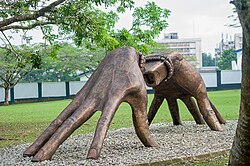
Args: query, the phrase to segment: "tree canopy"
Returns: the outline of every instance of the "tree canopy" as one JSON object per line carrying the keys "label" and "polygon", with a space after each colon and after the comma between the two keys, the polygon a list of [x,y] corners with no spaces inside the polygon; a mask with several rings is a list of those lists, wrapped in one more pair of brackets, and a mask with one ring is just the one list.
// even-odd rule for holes
{"label": "tree canopy", "polygon": [[52,50],[52,48],[51,47],[47,47],[46,51],[43,52],[48,52],[47,54],[43,54],[42,58],[42,62],[40,66],[40,68],[32,70],[32,71],[25,76],[22,80],[22,82],[32,82],[63,81],[79,81],[80,77],[78,76],[82,73],[85,73],[89,71],[93,71],[97,66],[104,56],[106,52],[102,49],[97,50],[99,51],[91,52],[85,48],[81,48],[70,45],[70,44],[65,43],[59,46],[61,47],[57,49],[57,57],[53,57],[49,56],[49,54],[48,50]]}
{"label": "tree canopy", "polygon": [[237,54],[233,51],[235,50],[229,49],[231,50],[227,50],[223,51],[221,57],[218,58],[217,62],[217,66],[218,66],[220,70],[232,70],[232,61],[236,61],[237,59]]}
{"label": "tree canopy", "polygon": [[[8,30],[14,32],[27,31],[33,29],[38,29],[42,31],[44,37],[48,42],[52,43],[57,40],[61,39],[66,40],[72,40],[78,46],[82,45],[92,49],[100,47],[110,50],[118,47],[130,45],[144,52],[148,52],[146,45],[154,43],[153,39],[158,36],[163,29],[167,27],[167,19],[170,13],[170,11],[166,9],[162,9],[153,2],[148,2],[143,9],[143,7],[134,7],[134,1],[130,0],[111,0],[109,1],[103,0],[29,0],[25,1],[19,0],[0,1],[0,30],[3,35]],[[115,29],[115,25],[119,19],[118,14],[124,12],[127,8],[131,9],[134,8],[133,17],[133,21],[130,29]],[[27,40],[32,40],[32,36],[28,36],[24,33],[24,38]],[[107,11],[101,10],[101,6],[107,8]],[[110,7],[115,8],[115,10],[108,10]],[[4,40],[9,40],[6,36]]]}
{"label": "tree canopy", "polygon": [[7,106],[8,104],[8,97],[9,89],[13,87],[26,75],[34,68],[36,68],[40,67],[41,57],[38,49],[37,51],[36,48],[32,47],[28,47],[24,45],[22,46],[16,46],[14,51],[8,49],[4,49],[0,48],[0,87],[4,88],[5,90],[5,102]]}
{"label": "tree canopy", "polygon": [[215,58],[213,57],[212,56],[209,52],[209,54],[205,53],[202,53],[202,65],[203,67],[208,66],[215,66]]}

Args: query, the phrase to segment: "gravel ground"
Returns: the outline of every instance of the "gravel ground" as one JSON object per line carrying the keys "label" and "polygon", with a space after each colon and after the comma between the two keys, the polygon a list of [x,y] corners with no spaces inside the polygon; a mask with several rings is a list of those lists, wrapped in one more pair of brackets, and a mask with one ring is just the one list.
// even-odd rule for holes
{"label": "gravel ground", "polygon": [[226,129],[222,132],[211,131],[206,125],[197,125],[193,122],[183,122],[183,125],[179,126],[173,126],[172,123],[163,123],[151,125],[151,130],[156,140],[160,146],[156,148],[152,148],[144,147],[137,137],[133,128],[126,128],[110,131],[105,139],[103,148],[101,152],[101,157],[97,160],[86,160],[87,151],[91,143],[94,134],[82,135],[71,137],[62,144],[54,155],[51,161],[44,161],[40,163],[32,163],[31,158],[27,157],[26,158],[22,157],[22,153],[28,145],[20,145],[9,148],[0,149],[0,165],[3,166],[12,165],[10,166],[19,165],[31,166],[50,165],[68,165],[121,165],[129,165],[153,162],[177,158],[193,156],[225,150],[230,148],[234,137],[237,121],[228,121],[226,125],[222,126]]}

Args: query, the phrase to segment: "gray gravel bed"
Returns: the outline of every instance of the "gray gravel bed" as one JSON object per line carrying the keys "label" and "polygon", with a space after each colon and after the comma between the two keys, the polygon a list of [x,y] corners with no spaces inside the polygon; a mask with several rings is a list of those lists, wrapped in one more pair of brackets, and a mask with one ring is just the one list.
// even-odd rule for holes
{"label": "gray gravel bed", "polygon": [[104,145],[99,160],[86,160],[86,154],[93,138],[93,134],[75,136],[68,139],[62,144],[53,156],[52,160],[39,163],[32,163],[29,157],[23,158],[22,154],[24,150],[28,145],[20,145],[8,148],[0,149],[0,165],[6,166],[9,165],[13,166],[16,165],[34,166],[47,165],[90,165],[129,165],[153,162],[177,158],[193,156],[220,151],[228,149],[231,147],[236,127],[236,121],[228,121],[226,125],[222,126],[226,129],[222,132],[211,131],[206,125],[196,125],[195,122],[183,122],[183,125],[179,126],[173,126],[172,123],[163,123],[151,125],[151,130],[155,138],[159,145],[159,147],[154,148],[144,147],[136,135],[133,128],[124,128],[108,132],[108,134],[104,141]]}

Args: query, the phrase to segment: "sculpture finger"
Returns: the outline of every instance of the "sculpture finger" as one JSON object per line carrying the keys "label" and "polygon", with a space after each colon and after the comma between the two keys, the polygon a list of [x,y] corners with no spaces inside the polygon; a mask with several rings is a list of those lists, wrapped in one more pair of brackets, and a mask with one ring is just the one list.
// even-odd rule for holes
{"label": "sculpture finger", "polygon": [[200,111],[203,116],[204,119],[209,127],[213,130],[218,131],[222,131],[223,129],[216,116],[214,111],[211,107],[208,99],[206,98],[204,99],[197,99],[197,101]]}
{"label": "sculpture finger", "polygon": [[144,145],[144,146],[149,147],[154,147],[159,145],[154,141],[154,140],[150,131],[149,128],[147,117],[147,111],[146,113],[147,105],[147,92],[145,91],[141,91],[143,92],[138,93],[135,95],[128,96],[127,100],[126,100],[130,105],[132,109],[133,125],[134,123],[135,130],[138,137]]}
{"label": "sculpture finger", "polygon": [[[38,151],[49,139],[54,133],[68,117],[78,108],[80,104],[78,101],[79,100],[73,100],[59,115],[45,130],[34,142],[34,143],[27,148],[24,152],[23,155],[24,157],[29,156],[34,156]],[[78,97],[74,98],[77,99]]]}
{"label": "sculpture finger", "polygon": [[110,100],[110,101],[106,103],[101,115],[101,116],[98,122],[94,136],[93,140],[89,149],[87,156],[88,159],[96,159],[100,156],[100,152],[105,138],[109,127],[115,113],[120,103],[119,100]]}
{"label": "sculpture finger", "polygon": [[154,96],[153,100],[150,107],[147,117],[148,117],[148,124],[150,125],[154,118],[157,112],[163,101],[163,98],[158,98]]}
{"label": "sculpture finger", "polygon": [[48,160],[52,158],[52,156],[58,148],[73,132],[91,117],[96,111],[94,108],[95,108],[95,106],[90,104],[89,105],[85,104],[85,105],[79,107],[70,117],[66,119],[63,123],[55,132],[43,147],[41,148],[40,149],[33,158],[32,161],[39,161]]}
{"label": "sculpture finger", "polygon": [[132,113],[133,121],[136,133],[138,137],[144,145],[144,146],[149,147],[155,147],[159,145],[154,141],[154,140],[149,129],[149,126],[147,120],[147,115],[145,109],[146,111],[146,108],[142,108],[141,103],[140,105],[136,104],[133,104],[131,105],[132,109]]}
{"label": "sculpture finger", "polygon": [[199,108],[198,108],[194,98],[190,97],[184,97],[186,98],[182,98],[180,99],[184,102],[192,116],[193,116],[194,119],[197,124],[205,124],[204,118],[202,116],[199,110]]}
{"label": "sculpture finger", "polygon": [[224,119],[216,108],[210,100],[209,99],[210,104],[216,115],[216,116],[221,124],[225,124],[226,123],[226,119],[225,121]]}
{"label": "sculpture finger", "polygon": [[179,112],[177,101],[175,98],[170,98],[166,99],[168,103],[169,108],[171,115],[171,116],[173,120],[173,124],[176,125],[181,125],[181,122]]}

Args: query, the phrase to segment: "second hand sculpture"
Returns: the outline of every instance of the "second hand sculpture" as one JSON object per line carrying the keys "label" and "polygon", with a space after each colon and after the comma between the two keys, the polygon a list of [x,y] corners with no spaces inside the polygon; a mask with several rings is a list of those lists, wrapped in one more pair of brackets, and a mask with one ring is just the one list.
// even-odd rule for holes
{"label": "second hand sculpture", "polygon": [[[225,121],[212,103],[209,99],[207,95],[206,87],[202,78],[199,73],[191,64],[184,60],[180,54],[172,52],[160,55],[155,55],[149,56],[145,58],[146,60],[144,74],[144,80],[148,86],[153,87],[154,93],[154,98],[151,104],[148,114],[148,119],[149,123],[151,123],[164,99],[167,100],[174,125],[178,125],[181,124],[177,102],[177,99],[181,99],[185,103],[195,120],[197,124],[203,124],[204,120],[212,130],[221,131],[224,129],[219,125],[225,123]],[[197,106],[193,98],[193,96],[196,100],[199,108]]]}
{"label": "second hand sculpture", "polygon": [[85,122],[99,109],[102,113],[98,122],[92,143],[87,154],[87,158],[92,159],[96,159],[99,157],[103,142],[113,117],[119,105],[123,102],[129,103],[132,109],[132,113],[133,121],[136,133],[139,138],[144,145],[150,147],[157,146],[157,143],[153,139],[149,130],[147,118],[147,94],[141,70],[139,66],[143,64],[143,56],[137,53],[134,48],[129,47],[117,49],[107,54],[106,56],[81,90],[78,92],[73,100],[64,110],[47,128],[36,140],[36,141],[24,151],[23,156],[33,156],[32,161],[42,161],[51,159],[53,155],[60,145],[79,127]]}

